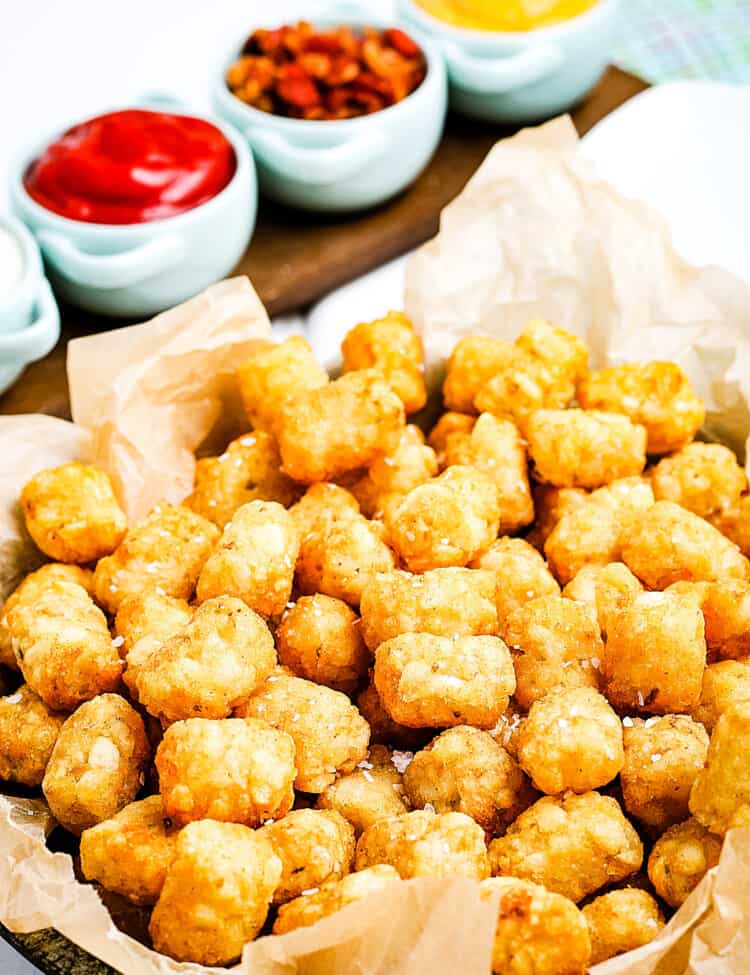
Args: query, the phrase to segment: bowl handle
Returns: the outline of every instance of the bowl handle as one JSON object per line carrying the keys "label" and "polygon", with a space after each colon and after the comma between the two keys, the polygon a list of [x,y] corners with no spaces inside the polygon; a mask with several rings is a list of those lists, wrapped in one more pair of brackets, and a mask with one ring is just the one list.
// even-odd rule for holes
{"label": "bowl handle", "polygon": [[42,230],[37,233],[37,238],[46,259],[57,273],[78,284],[88,287],[110,289],[129,287],[174,267],[184,258],[186,249],[183,239],[175,233],[170,233],[139,245],[128,251],[116,254],[93,254],[82,251],[69,238],[55,231]]}
{"label": "bowl handle", "polygon": [[351,140],[332,147],[310,147],[294,145],[284,135],[257,127],[248,127],[245,131],[246,137],[259,161],[268,168],[276,171],[287,178],[310,185],[327,185],[351,178],[367,166],[373,159],[384,152],[388,144],[386,137],[378,131],[364,132]]}
{"label": "bowl handle", "polygon": [[38,314],[35,321],[26,327],[13,332],[0,334],[0,361],[7,359],[12,360],[23,358],[24,363],[35,361],[47,355],[56,344],[60,334],[60,320],[59,311],[49,283],[45,278],[42,282],[37,301]]}
{"label": "bowl handle", "polygon": [[506,57],[494,58],[480,58],[467,53],[452,41],[441,41],[441,48],[445,58],[450,79],[460,87],[474,90],[483,94],[502,94],[541,80],[559,68],[563,62],[563,53],[558,45],[551,43],[536,45]]}

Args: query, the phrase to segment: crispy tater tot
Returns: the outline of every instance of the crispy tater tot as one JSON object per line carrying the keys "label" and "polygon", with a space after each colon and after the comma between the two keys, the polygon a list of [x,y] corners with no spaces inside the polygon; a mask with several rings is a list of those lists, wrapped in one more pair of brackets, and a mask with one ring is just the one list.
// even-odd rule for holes
{"label": "crispy tater tot", "polygon": [[725,579],[710,583],[703,588],[701,606],[705,618],[706,641],[711,655],[723,660],[737,659],[742,660],[750,658],[750,586],[747,582]]}
{"label": "crispy tater tot", "polygon": [[114,815],[131,802],[143,784],[145,767],[150,751],[142,719],[122,697],[114,694],[103,694],[83,704],[63,723],[49,759],[42,784],[42,789],[53,816],[69,831],[76,834]]}
{"label": "crispy tater tot", "polygon": [[324,884],[318,889],[311,889],[305,894],[281,906],[273,930],[274,934],[281,935],[301,927],[311,926],[323,918],[334,914],[346,906],[387,888],[400,881],[397,871],[387,863],[378,865],[348,875],[339,881],[333,880]]}
{"label": "crispy tater tot", "polygon": [[[371,728],[371,743],[376,744],[385,744],[397,745],[405,749],[419,748],[427,742],[431,736],[430,729],[410,728],[395,722],[384,708],[374,683],[370,683],[357,697],[357,706]],[[411,757],[411,752],[401,752],[397,754],[407,754]]]}
{"label": "crispy tater tot", "polygon": [[174,858],[179,830],[165,814],[161,797],[155,795],[126,806],[113,817],[85,830],[81,836],[80,850],[81,870],[86,879],[96,881],[104,888],[120,895],[137,904],[144,905],[154,904],[162,890],[167,870]]}
{"label": "crispy tater tot", "polygon": [[626,718],[624,724],[625,761],[621,773],[620,781],[625,810],[633,817],[648,826],[660,831],[688,817],[688,801],[692,785],[698,773],[703,767],[708,749],[709,739],[704,727],[686,715],[671,714],[663,717],[654,717],[647,720]]}
{"label": "crispy tater tot", "polygon": [[303,596],[286,611],[276,632],[277,646],[280,662],[291,669],[295,675],[348,693],[353,692],[367,673],[371,657],[363,641],[359,616],[342,600],[318,593],[311,596]]}
{"label": "crispy tater tot", "polygon": [[121,639],[120,653],[126,657],[136,644],[145,637],[152,638],[156,643],[161,643],[169,639],[192,619],[193,611],[186,600],[168,596],[153,589],[125,599],[120,605],[115,618],[115,632]]}
{"label": "crispy tater tot", "polygon": [[531,414],[528,423],[529,454],[534,467],[535,476],[541,481],[561,487],[597,488],[618,479],[636,476],[643,471],[646,460],[646,432],[644,427],[632,423],[629,418],[615,413],[587,412],[580,409],[540,409]]}
{"label": "crispy tater tot", "polygon": [[273,896],[273,904],[283,904],[326,882],[340,880],[350,872],[353,863],[355,848],[354,830],[344,817],[334,810],[299,809],[290,812],[282,818],[261,828],[260,833],[266,836],[282,863],[282,876]]}
{"label": "crispy tater tot", "polygon": [[401,635],[381,644],[376,653],[374,681],[385,709],[396,722],[412,727],[451,727],[463,724],[470,724],[480,728],[492,728],[507,707],[509,698],[516,686],[510,654],[502,639],[492,636],[459,636],[452,638],[423,634],[411,633]]}
{"label": "crispy tater tot", "polygon": [[750,706],[738,703],[719,716],[711,736],[705,767],[699,771],[693,783],[689,801],[689,812],[704,826],[714,833],[722,835],[731,827],[733,819],[739,811],[750,804]]}
{"label": "crispy tater tot", "polygon": [[197,582],[196,593],[199,603],[222,595],[235,596],[241,599],[253,610],[265,618],[280,616],[290,598],[300,543],[299,534],[293,518],[285,508],[276,502],[252,501],[236,511],[231,522],[226,525],[217,546],[204,564]]}
{"label": "crispy tater tot", "polygon": [[359,324],[349,331],[342,342],[343,372],[347,373],[355,370],[376,369],[402,401],[407,415],[416,412],[425,405],[427,397],[424,381],[424,355],[421,340],[414,330],[411,320],[401,312],[391,311],[383,318]]}
{"label": "crispy tater tot", "polygon": [[62,466],[41,471],[28,481],[21,492],[20,501],[27,529],[37,547],[49,557],[60,562],[85,564],[109,555],[119,544],[127,529],[127,520],[117,500],[109,477],[104,471],[92,466],[79,463],[69,463]]}
{"label": "crispy tater tot", "polygon": [[113,616],[125,598],[156,588],[173,597],[190,599],[202,567],[219,537],[219,529],[211,522],[185,507],[162,504],[155,507],[145,520],[130,529],[113,554],[100,560],[94,574],[94,593],[96,601]]}
{"label": "crispy tater tot", "polygon": [[6,616],[6,622],[18,665],[27,684],[53,710],[72,711],[82,702],[104,692],[115,690],[119,684],[123,666],[117,649],[113,644],[104,614],[93,602],[87,591],[76,582],[57,577],[47,578],[43,584],[23,588]]}
{"label": "crispy tater tot", "polygon": [[266,432],[273,432],[280,415],[283,404],[292,396],[304,391],[312,391],[323,387],[329,383],[329,376],[316,360],[310,345],[302,336],[291,336],[282,342],[268,346],[257,352],[240,365],[237,374],[240,392],[246,413],[254,429]]}
{"label": "crispy tater tot", "polygon": [[750,494],[744,494],[736,504],[720,512],[711,515],[708,520],[724,535],[737,546],[745,556],[750,556]]}
{"label": "crispy tater tot", "polygon": [[548,595],[559,595],[560,588],[539,552],[523,539],[504,537],[494,542],[484,553],[470,563],[470,568],[492,571],[495,580],[497,617],[501,625],[512,612],[532,599]]}
{"label": "crispy tater tot", "polygon": [[405,422],[404,405],[376,370],[362,370],[346,374],[322,388],[298,394],[284,405],[277,423],[279,444],[284,470],[292,479],[305,483],[326,481],[367,466],[380,455],[392,453],[397,447]]}
{"label": "crispy tater tot", "polygon": [[289,734],[295,742],[296,788],[304,792],[319,793],[341,773],[350,772],[366,757],[370,732],[369,725],[344,694],[303,679],[283,674],[272,674],[258,693],[251,698],[240,712],[259,719]]}
{"label": "crispy tater tot", "polygon": [[517,680],[516,697],[522,708],[529,708],[534,702],[556,688],[588,687],[599,688],[598,670],[604,649],[596,617],[590,607],[555,595],[549,595],[530,600],[510,614],[501,628],[504,638],[513,653],[513,662]]}
{"label": "crispy tater tot", "polygon": [[565,516],[585,504],[589,496],[588,492],[581,488],[560,488],[546,484],[532,483],[532,497],[535,509],[535,521],[526,537],[527,542],[543,552],[545,542],[559,521]]}
{"label": "crispy tater tot", "polygon": [[638,870],[643,860],[643,847],[636,831],[623,814],[616,800],[590,791],[582,795],[570,794],[559,798],[543,797],[518,817],[504,836],[491,841],[489,852],[493,875],[513,876],[539,883],[577,903],[607,884],[619,882]]}
{"label": "crispy tater tot", "polygon": [[648,453],[653,454],[667,453],[680,449],[691,441],[702,424],[705,416],[704,403],[694,394],[687,376],[676,363],[657,361],[643,364],[628,364],[606,368],[590,373],[578,387],[578,400],[585,409],[600,410],[625,414],[648,430]]}
{"label": "crispy tater tot", "polygon": [[502,370],[507,368],[514,354],[514,348],[511,343],[487,336],[470,335],[461,338],[456,344],[447,362],[446,375],[443,387],[443,397],[447,410],[465,414],[471,414],[479,412],[474,406],[476,396],[490,379]]}
{"label": "crispy tater tot", "polygon": [[288,507],[298,496],[299,488],[281,469],[281,458],[276,441],[268,433],[258,430],[246,434],[232,441],[221,456],[200,458],[197,462],[193,492],[184,504],[222,529],[241,505],[255,500],[274,501]]}
{"label": "crispy tater tot", "polygon": [[309,533],[318,529],[319,525],[332,518],[347,514],[360,514],[359,502],[346,488],[333,483],[319,483],[309,486],[301,499],[288,510],[294,520],[301,538],[304,539]]}
{"label": "crispy tater tot", "polygon": [[689,443],[678,452],[662,459],[651,471],[651,480],[656,500],[672,501],[701,517],[706,518],[736,505],[747,486],[747,476],[738,463],[736,455],[728,448],[719,444]]}
{"label": "crispy tater tot", "polygon": [[139,660],[135,682],[139,701],[149,713],[166,723],[197,717],[218,719],[227,717],[259,687],[272,671],[277,661],[272,635],[263,620],[240,600],[229,595],[206,601],[198,608],[192,620],[162,645],[155,647],[144,660]]}
{"label": "crispy tater tot", "polygon": [[620,720],[602,695],[589,686],[558,690],[533,703],[519,731],[518,758],[520,765],[531,778],[537,789],[549,795],[556,795],[568,790],[583,793],[605,785],[617,776],[623,765],[623,732]]}
{"label": "crispy tater tot", "polygon": [[393,761],[401,761],[388,747],[376,745],[370,748],[366,759],[359,763],[355,770],[338,778],[321,793],[316,803],[317,808],[335,810],[351,823],[357,836],[378,820],[399,815],[408,811],[410,807],[405,797],[402,776]]}
{"label": "crispy tater tot", "polygon": [[527,713],[521,709],[515,700],[511,699],[507,708],[494,727],[487,732],[501,745],[517,762],[518,756],[519,736],[523,721]]}
{"label": "crispy tater tot", "polygon": [[155,762],[166,814],[179,825],[204,818],[259,826],[265,819],[284,816],[292,806],[295,748],[290,736],[260,721],[237,719],[216,720],[193,718],[170,725],[156,752]]}
{"label": "crispy tater tot", "polygon": [[446,466],[446,452],[448,443],[451,437],[456,434],[470,434],[476,421],[476,416],[458,412],[448,411],[441,416],[428,435],[427,442],[435,452],[440,471]]}
{"label": "crispy tater tot", "polygon": [[750,706],[750,661],[723,660],[709,665],[704,672],[700,700],[698,704],[691,712],[693,719],[701,723],[709,734],[713,731],[718,717],[732,706],[741,704]]}
{"label": "crispy tater tot", "polygon": [[583,915],[572,901],[537,884],[511,877],[495,877],[480,882],[480,893],[484,898],[500,894],[497,928],[493,950],[492,971],[496,975],[582,975],[587,971],[591,949],[589,933]]}
{"label": "crispy tater tot", "polygon": [[272,896],[281,876],[282,864],[266,837],[239,824],[205,821],[189,824],[178,836],[175,856],[168,870],[162,891],[151,918],[150,931],[155,949],[179,961],[189,961],[206,965],[227,965],[239,959],[244,944],[256,937],[265,922]]}
{"label": "crispy tater tot", "polygon": [[382,517],[386,506],[392,503],[415,487],[429,480],[438,473],[438,464],[434,449],[425,444],[424,436],[419,428],[413,425],[407,425],[402,432],[398,445],[393,453],[380,456],[372,462],[367,473],[352,485],[351,489],[359,502],[363,514],[369,517]]}
{"label": "crispy tater tot", "polygon": [[355,868],[359,870],[381,863],[391,864],[403,879],[418,877],[446,877],[461,876],[481,880],[489,876],[490,871],[483,829],[468,816],[457,811],[440,814],[426,810],[417,810],[394,818],[380,820],[364,831],[357,842]]}
{"label": "crispy tater tot", "polygon": [[648,861],[648,876],[658,896],[673,908],[680,907],[710,869],[718,863],[723,840],[710,832],[695,819],[690,818],[669,828],[655,843]]}
{"label": "crispy tater tot", "polygon": [[639,581],[622,562],[614,562],[604,566],[590,565],[583,566],[563,590],[563,596],[588,605],[595,611],[603,637],[607,635],[609,620],[613,620],[632,599],[643,590]]}
{"label": "crispy tater tot", "polygon": [[495,484],[488,476],[473,468],[457,465],[448,468],[435,479],[415,488],[395,507],[387,510],[385,522],[391,545],[410,571],[421,572],[435,568],[466,565],[489,547],[497,537],[500,517],[499,497]]}
{"label": "crispy tater tot", "polygon": [[706,581],[732,579],[748,580],[750,576],[750,563],[729,540],[705,520],[670,501],[658,501],[626,526],[621,541],[622,560],[647,587],[654,589],[663,589],[676,581]]}
{"label": "crispy tater tot", "polygon": [[494,834],[500,832],[534,801],[536,795],[522,771],[508,753],[487,732],[468,726],[450,728],[438,736],[423,750],[417,753],[404,772],[404,789],[414,808],[433,808],[437,813],[462,812],[474,819],[487,833]]}
{"label": "crispy tater tot", "polygon": [[500,509],[500,531],[504,533],[517,531],[531,522],[534,516],[534,509],[528,477],[526,450],[517,427],[512,421],[498,418],[486,412],[478,418],[471,432],[465,435],[453,434],[448,437],[445,453],[446,465],[461,465],[473,467],[488,475],[494,482],[498,490]]}
{"label": "crispy tater tot", "polygon": [[405,633],[429,633],[438,636],[479,635],[497,635],[498,621],[495,606],[495,580],[491,572],[452,567],[429,570],[420,576],[399,570],[373,576],[364,589],[360,606],[363,637],[368,647],[374,651],[381,643]]}
{"label": "crispy tater tot", "polygon": [[665,925],[665,920],[657,902],[647,891],[635,888],[624,888],[601,895],[583,907],[582,913],[588,927],[592,945],[591,964],[595,964],[640,947],[654,940]]}
{"label": "crispy tater tot", "polygon": [[27,684],[23,684],[11,694],[0,698],[0,780],[17,782],[33,788],[41,784],[52,751],[66,716],[49,709]]}
{"label": "crispy tater tot", "polygon": [[703,616],[692,598],[671,593],[646,592],[637,595],[609,621],[607,639],[602,658],[602,671],[608,699],[616,707],[662,714],[689,710],[698,703],[706,661],[706,648]]}

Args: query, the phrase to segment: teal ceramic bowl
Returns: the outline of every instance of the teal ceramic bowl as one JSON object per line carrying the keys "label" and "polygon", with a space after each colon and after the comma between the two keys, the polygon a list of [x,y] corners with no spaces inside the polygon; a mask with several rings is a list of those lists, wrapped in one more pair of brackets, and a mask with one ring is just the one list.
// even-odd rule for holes
{"label": "teal ceramic bowl", "polygon": [[594,86],[608,64],[620,0],[600,0],[586,12],[556,25],[523,32],[503,32],[467,30],[452,26],[429,15],[412,0],[398,0],[399,14],[407,29],[412,29],[420,37],[427,35],[440,50],[445,60],[449,79],[451,107],[462,114],[481,120],[504,123],[522,123],[535,121],[558,114],[574,105]]}
{"label": "teal ceramic bowl", "polygon": [[[409,96],[395,105],[371,115],[338,121],[306,121],[277,116],[252,108],[233,95],[225,83],[226,70],[240,54],[242,45],[235,45],[218,72],[213,93],[213,110],[243,134],[255,157],[261,192],[272,199],[306,210],[336,212],[354,211],[379,204],[399,193],[414,181],[430,160],[440,142],[447,109],[447,87],[444,64],[435,46],[427,39],[420,42],[427,61],[427,75],[422,84]],[[382,27],[390,26],[355,9],[356,19],[350,15],[353,9],[347,5],[338,17],[328,8],[325,19],[315,20],[316,26],[326,29],[346,23],[355,28],[367,26]]]}
{"label": "teal ceramic bowl", "polygon": [[[209,118],[222,131],[234,148],[238,167],[231,181],[219,194],[195,208],[174,217],[131,225],[96,224],[68,219],[44,208],[29,196],[22,181],[30,162],[69,125],[45,136],[21,156],[11,172],[11,207],[37,238],[54,288],[66,301],[96,313],[129,318],[149,316],[170,307],[200,292],[208,285],[226,276],[235,266],[246,249],[253,232],[257,208],[257,181],[254,163],[245,141],[227,125]],[[159,100],[160,109],[194,114],[178,105]],[[152,99],[146,107],[157,108],[157,102]]]}
{"label": "teal ceramic bowl", "polygon": [[38,248],[33,237],[20,221],[0,216],[0,228],[16,241],[21,257],[22,270],[19,278],[6,294],[0,297],[0,393],[12,385],[26,366],[50,352],[58,340],[60,332],[59,312],[49,283],[45,277]]}

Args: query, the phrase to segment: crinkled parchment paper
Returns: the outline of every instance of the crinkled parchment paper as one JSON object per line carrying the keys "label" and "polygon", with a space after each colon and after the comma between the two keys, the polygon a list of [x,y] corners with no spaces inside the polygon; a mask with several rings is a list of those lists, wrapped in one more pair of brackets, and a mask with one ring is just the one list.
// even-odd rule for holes
{"label": "crinkled parchment paper", "polygon": [[[708,433],[742,448],[750,430],[750,287],[721,269],[695,269],[676,256],[663,221],[645,206],[625,199],[600,180],[576,149],[577,138],[569,120],[561,119],[498,144],[462,194],[444,213],[439,236],[412,257],[407,278],[407,306],[422,331],[434,374],[456,340],[471,331],[513,337],[531,315],[542,315],[582,335],[591,343],[595,365],[662,357],[680,362],[708,403]],[[17,515],[17,491],[33,472],[77,456],[95,461],[111,473],[131,519],[139,517],[158,499],[180,501],[191,488],[194,451],[210,436],[218,443],[243,424],[231,378],[237,362],[270,334],[267,317],[247,280],[226,281],[147,324],[75,341],[70,350],[69,373],[75,425],[42,417],[0,417],[0,599],[16,579],[39,561]],[[312,928],[249,944],[237,971],[261,975],[489,975],[496,903],[480,901],[474,881],[399,881],[386,894],[349,907]],[[0,920],[16,932],[52,926],[126,975],[206,972],[162,958],[116,929],[93,888],[76,882],[70,858],[43,846],[50,819],[42,802],[0,796]],[[598,975],[750,975],[750,827],[728,834],[720,860],[655,942],[595,968]]]}

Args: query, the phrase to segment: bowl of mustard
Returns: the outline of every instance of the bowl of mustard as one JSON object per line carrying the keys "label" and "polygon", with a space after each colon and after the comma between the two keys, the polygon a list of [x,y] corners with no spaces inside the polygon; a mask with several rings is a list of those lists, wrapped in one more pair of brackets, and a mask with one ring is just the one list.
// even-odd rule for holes
{"label": "bowl of mustard", "polygon": [[427,35],[441,49],[447,68],[450,85],[451,107],[462,114],[482,120],[503,123],[522,123],[536,121],[563,112],[581,99],[596,83],[608,64],[620,0],[399,0],[400,17],[417,34]]}

